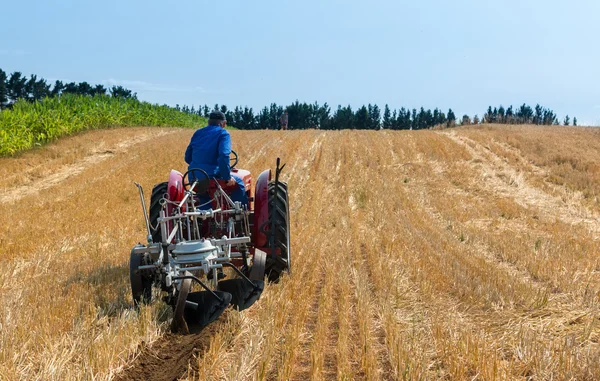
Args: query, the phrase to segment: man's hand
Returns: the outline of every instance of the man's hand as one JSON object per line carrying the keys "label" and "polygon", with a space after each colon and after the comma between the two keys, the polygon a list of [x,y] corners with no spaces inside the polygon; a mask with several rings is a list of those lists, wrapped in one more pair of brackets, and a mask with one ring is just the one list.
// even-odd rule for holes
{"label": "man's hand", "polygon": [[237,183],[234,177],[232,177],[227,181],[226,185],[229,187],[232,187],[236,185]]}

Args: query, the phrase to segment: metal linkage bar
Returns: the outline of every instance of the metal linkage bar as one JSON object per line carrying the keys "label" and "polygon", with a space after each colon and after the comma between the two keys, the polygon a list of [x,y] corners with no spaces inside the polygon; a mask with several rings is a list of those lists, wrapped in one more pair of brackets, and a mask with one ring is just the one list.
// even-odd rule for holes
{"label": "metal linkage bar", "polygon": [[160,244],[153,244],[150,246],[137,246],[133,248],[133,252],[137,254],[142,254],[146,253],[153,254],[159,254],[160,252]]}
{"label": "metal linkage bar", "polygon": [[223,299],[221,298],[216,294],[198,278],[190,275],[191,276],[183,276],[173,277],[172,280],[179,280],[190,279],[196,282],[201,285],[201,287],[212,294],[215,298],[221,302],[223,302]]}
{"label": "metal linkage bar", "polygon": [[221,264],[223,265],[222,266],[231,268],[247,282],[252,286],[255,290],[259,288],[248,278],[234,265],[230,262],[225,262]]}
{"label": "metal linkage bar", "polygon": [[212,240],[213,245],[217,246],[228,245],[236,245],[246,243],[250,243],[250,237],[236,237],[232,238],[225,238]]}
{"label": "metal linkage bar", "polygon": [[[185,195],[180,203],[179,202],[178,208],[181,209],[182,207],[186,202],[190,195],[193,195],[193,191],[187,191],[186,190]],[[198,182],[199,181],[195,180],[190,189],[194,189]]]}
{"label": "metal linkage bar", "polygon": [[154,265],[154,264],[152,265],[140,265],[138,268],[138,270],[141,270],[154,269],[158,268],[158,265]]}
{"label": "metal linkage bar", "polygon": [[145,222],[147,230],[147,239],[148,243],[153,243],[148,214],[147,215],[147,210],[142,186],[139,183],[135,182],[134,183],[137,187],[139,191]]}

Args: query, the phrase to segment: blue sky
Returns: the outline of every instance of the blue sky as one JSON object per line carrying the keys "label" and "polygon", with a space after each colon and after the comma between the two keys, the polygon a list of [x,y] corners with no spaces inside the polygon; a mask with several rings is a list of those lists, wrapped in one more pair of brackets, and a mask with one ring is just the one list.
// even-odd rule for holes
{"label": "blue sky", "polygon": [[60,1],[0,0],[0,68],[8,72],[18,71],[46,78],[122,85],[136,91],[142,100],[171,104],[208,104],[247,105],[257,109],[270,103],[289,104],[295,100],[357,106],[368,103],[399,107],[452,108],[456,114],[481,115],[489,105],[541,104],[556,111],[561,119],[567,113],[583,122],[600,125],[600,51],[597,40],[600,36],[600,2],[589,0],[556,1],[526,0],[484,1],[467,0],[439,1],[427,0],[410,2],[387,0],[358,1],[306,0],[296,2],[267,0],[178,1],[174,2],[146,0]]}

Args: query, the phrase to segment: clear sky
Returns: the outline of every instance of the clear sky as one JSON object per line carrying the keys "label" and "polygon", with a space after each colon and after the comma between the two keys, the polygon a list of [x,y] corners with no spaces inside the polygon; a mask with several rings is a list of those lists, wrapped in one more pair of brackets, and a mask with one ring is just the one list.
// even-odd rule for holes
{"label": "clear sky", "polygon": [[562,120],[566,113],[580,121],[600,125],[600,0],[520,0],[489,1],[479,0],[364,1],[304,0],[300,1],[266,0],[161,1],[147,0],[58,1],[0,0],[0,68],[7,72],[19,71],[52,79],[122,85],[137,92],[140,99],[158,103],[195,105],[208,104],[247,105],[256,109],[271,103],[288,104],[294,100],[356,106],[372,103],[393,108],[453,108],[457,116],[483,114],[489,105],[541,104],[554,110]]}

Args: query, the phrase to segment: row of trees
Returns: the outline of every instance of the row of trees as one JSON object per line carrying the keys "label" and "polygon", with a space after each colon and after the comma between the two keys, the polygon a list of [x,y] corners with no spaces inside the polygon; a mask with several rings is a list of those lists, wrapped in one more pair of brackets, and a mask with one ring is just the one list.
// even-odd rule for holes
{"label": "row of trees", "polygon": [[[373,129],[410,130],[426,129],[437,126],[446,127],[484,123],[554,125],[560,124],[555,112],[538,104],[533,108],[525,104],[515,109],[512,105],[505,109],[502,105],[493,109],[490,105],[481,120],[477,114],[472,118],[466,114],[458,121],[454,113],[450,108],[446,114],[439,109],[425,110],[422,106],[419,110],[403,108],[391,110],[386,103],[383,113],[377,105],[367,105],[354,110],[349,106],[344,107],[339,106],[333,112],[326,102],[325,105],[301,103],[297,101],[290,105],[285,107],[274,103],[262,109],[256,114],[252,108],[236,106],[232,111],[225,105],[210,107],[206,105],[197,108],[184,106],[180,109],[179,104],[175,107],[185,112],[207,117],[212,110],[219,110],[225,113],[229,124],[240,129],[280,129],[280,117],[287,109],[289,117],[289,129],[298,129],[314,128],[327,129]],[[567,115],[563,121],[563,125],[570,125],[571,119]],[[577,125],[577,118],[573,118],[573,125]]]}
{"label": "row of trees", "polygon": [[[512,105],[505,109],[502,105],[493,108],[489,106],[487,111],[483,117],[483,123],[489,123],[512,124],[525,124],[548,125],[556,125],[560,124],[556,114],[551,110],[543,107],[538,104],[533,108],[525,104],[524,104],[514,110]],[[570,125],[570,119],[568,115],[563,119],[563,124],[567,126]],[[573,125],[577,126],[577,118],[573,118]]]}
{"label": "row of trees", "polygon": [[100,84],[92,85],[87,82],[74,82],[64,83],[58,79],[52,84],[48,84],[44,78],[39,78],[33,74],[28,78],[20,72],[14,72],[8,75],[0,68],[0,109],[9,107],[21,98],[30,101],[39,101],[46,97],[57,96],[68,93],[71,94],[92,96],[109,94],[114,97],[129,98],[137,98],[137,95],[131,91],[121,86],[114,86],[107,88]]}
{"label": "row of trees", "polygon": [[[186,113],[208,117],[211,110],[216,109],[225,113],[230,125],[240,129],[280,129],[280,117],[287,109],[289,117],[289,128],[294,129],[318,128],[327,130],[348,129],[367,129],[416,130],[442,126],[451,127],[457,124],[501,123],[506,124],[534,124],[543,125],[560,124],[556,115],[552,110],[537,105],[533,108],[525,104],[515,109],[512,105],[505,109],[502,105],[492,108],[491,105],[481,119],[476,115],[472,118],[465,114],[459,122],[451,108],[445,113],[437,108],[433,110],[403,108],[391,110],[386,103],[383,111],[376,105],[369,104],[353,110],[351,106],[339,106],[333,111],[327,103],[320,105],[316,102],[312,104],[302,103],[297,101],[285,107],[274,103],[256,112],[251,108],[236,106],[233,110],[224,105],[216,105],[212,108],[206,105],[197,108],[177,105],[175,108]],[[121,86],[113,86],[109,89],[100,84],[92,85],[87,82],[74,82],[64,83],[58,80],[52,85],[48,84],[45,79],[32,75],[28,78],[17,72],[8,75],[0,68],[0,109],[9,107],[19,99],[38,101],[46,97],[58,96],[62,94],[72,94],[93,96],[109,94],[114,97],[137,99],[137,94]],[[563,121],[564,126],[570,124],[570,119],[567,115]],[[577,119],[573,117],[573,125],[577,125]]]}
{"label": "row of trees", "polygon": [[197,108],[185,106],[177,108],[184,112],[196,114],[207,117],[212,110],[220,110],[225,114],[229,124],[240,129],[280,129],[280,118],[287,109],[290,129],[299,129],[316,128],[329,130],[346,129],[372,129],[413,130],[430,128],[438,125],[443,126],[453,126],[456,122],[456,117],[451,108],[447,114],[438,109],[426,110],[422,107],[418,110],[404,108],[391,110],[386,104],[382,113],[379,106],[370,104],[353,110],[351,106],[339,106],[333,112],[327,103],[320,105],[316,102],[313,104],[301,103],[297,101],[285,107],[273,103],[269,107],[265,107],[256,113],[252,108],[236,106],[233,110],[224,105],[216,105],[212,108],[206,105]]}

